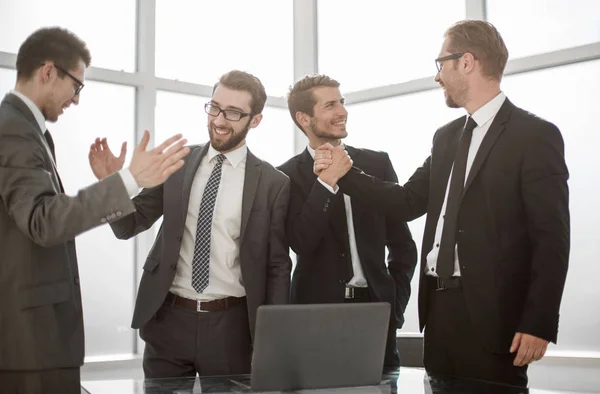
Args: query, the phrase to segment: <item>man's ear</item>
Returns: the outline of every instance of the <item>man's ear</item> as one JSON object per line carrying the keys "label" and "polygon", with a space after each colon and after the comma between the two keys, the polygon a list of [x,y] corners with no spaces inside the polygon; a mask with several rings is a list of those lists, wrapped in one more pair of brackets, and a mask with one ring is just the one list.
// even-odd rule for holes
{"label": "man's ear", "polygon": [[260,123],[263,117],[263,115],[262,114],[258,114],[254,116],[250,122],[249,127],[252,128],[256,128]]}
{"label": "man's ear", "polygon": [[46,83],[50,81],[52,78],[53,73],[55,68],[53,62],[49,61],[43,64],[37,71],[39,74],[42,80],[42,82]]}
{"label": "man's ear", "polygon": [[297,111],[295,115],[296,121],[303,127],[301,128],[305,130],[310,126],[311,118],[308,114],[300,111]]}

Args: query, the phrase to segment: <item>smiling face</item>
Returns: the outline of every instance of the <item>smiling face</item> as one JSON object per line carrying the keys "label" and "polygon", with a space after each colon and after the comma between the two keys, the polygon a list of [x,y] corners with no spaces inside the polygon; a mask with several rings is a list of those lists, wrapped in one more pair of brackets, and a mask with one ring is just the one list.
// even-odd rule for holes
{"label": "smiling face", "polygon": [[251,115],[242,117],[240,120],[236,121],[227,120],[222,111],[216,116],[209,114],[207,117],[207,125],[211,144],[215,150],[224,153],[234,150],[240,147],[245,143],[245,139],[250,129],[257,127],[262,118],[262,114],[257,114],[252,117],[251,110],[252,97],[250,92],[234,90],[220,84],[215,90],[212,98],[210,102],[211,106],[224,110],[231,110]]}
{"label": "smiling face", "polygon": [[[458,59],[448,60],[444,61],[441,65],[441,69],[436,75],[435,80],[443,88],[446,104],[451,108],[459,108],[464,106],[467,102],[468,90],[468,85],[465,76],[461,74],[458,65],[463,59],[459,57]],[[444,42],[442,49],[439,55],[440,58],[453,54],[449,51],[450,43],[450,39],[447,38]]]}
{"label": "smiling face", "polygon": [[79,101],[79,94],[75,95],[80,84],[74,78],[82,82],[84,81],[84,76],[86,68],[84,62],[80,60],[74,69],[67,70],[72,76],[67,75],[56,67],[51,61],[43,65],[40,70],[43,83],[44,97],[43,101],[40,106],[41,111],[47,121],[56,122],[58,118],[72,104],[78,105]]}
{"label": "smiling face", "polygon": [[347,136],[346,125],[348,113],[344,105],[345,101],[338,87],[332,87],[324,86],[312,88],[312,92],[315,102],[313,110],[313,116],[309,118],[309,122],[308,127],[305,127],[308,133],[309,138],[313,136],[321,140],[331,140],[342,139]]}

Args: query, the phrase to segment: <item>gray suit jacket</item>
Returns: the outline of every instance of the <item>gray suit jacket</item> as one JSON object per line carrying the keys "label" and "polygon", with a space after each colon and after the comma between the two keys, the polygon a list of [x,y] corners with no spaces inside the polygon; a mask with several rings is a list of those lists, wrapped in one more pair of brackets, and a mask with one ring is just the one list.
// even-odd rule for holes
{"label": "gray suit jacket", "polygon": [[[240,260],[242,276],[247,296],[250,330],[253,335],[257,307],[264,304],[283,304],[288,302],[290,281],[291,263],[286,236],[285,224],[289,199],[290,179],[284,174],[248,151],[242,201]],[[203,157],[208,150],[209,143],[192,148],[183,168],[167,180],[164,185],[144,190],[133,199],[136,209],[135,213],[110,224],[114,233],[119,239],[128,239],[149,228],[164,214],[164,218],[160,231],[144,266],[132,323],[132,328],[139,328],[147,323],[163,303],[175,276],[193,179]]]}
{"label": "gray suit jacket", "polygon": [[32,113],[23,101],[14,95],[8,93],[0,105],[0,370],[37,370],[79,366],[83,364],[84,352],[84,339],[80,288],[74,238],[79,234],[114,218],[131,213],[134,209],[120,176],[116,174],[79,192],[74,198],[64,194],[54,163],[45,146],[44,137]]}

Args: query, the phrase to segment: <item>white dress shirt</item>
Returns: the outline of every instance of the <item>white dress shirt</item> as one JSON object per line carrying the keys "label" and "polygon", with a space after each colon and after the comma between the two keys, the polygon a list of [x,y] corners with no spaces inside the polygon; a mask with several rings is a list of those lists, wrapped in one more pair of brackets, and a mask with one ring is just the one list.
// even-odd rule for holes
{"label": "white dress shirt", "polygon": [[[367,287],[367,282],[361,264],[357,248],[355,233],[354,228],[351,201],[350,196],[344,194],[345,211],[348,231],[348,236],[354,277],[346,284],[350,287]],[[318,181],[333,194],[337,194],[339,187],[336,186],[335,190],[319,178]],[[308,150],[314,161],[315,154],[315,150],[308,146],[307,147]]]}
{"label": "white dress shirt", "polygon": [[[474,160],[480,146],[486,134],[496,115],[505,101],[506,97],[504,93],[500,92],[497,96],[471,115],[477,125],[473,131],[472,137],[469,148],[466,167],[465,183],[467,179]],[[437,276],[436,269],[444,222],[444,216],[440,214],[436,229],[433,248],[427,256],[427,261],[425,273],[432,276]],[[454,263],[454,271],[453,276],[460,276],[460,272],[457,249],[455,244]],[[450,182],[448,180],[444,202],[440,212],[445,213],[446,209]],[[452,176],[452,171],[448,179],[450,180]]]}
{"label": "white dress shirt", "polygon": [[[45,138],[44,134],[47,129],[44,116],[35,103],[26,96],[16,90],[12,90],[9,92],[22,100],[33,114],[36,121],[42,134],[42,139],[49,156],[53,161],[54,166],[56,167],[53,156]],[[139,192],[139,188],[134,178],[129,169],[121,169],[119,173],[123,181],[129,196],[131,197],[135,196]]]}
{"label": "white dress shirt", "polygon": [[240,241],[242,206],[242,200],[247,154],[248,150],[245,144],[239,148],[224,154],[225,158],[222,165],[222,172],[212,220],[209,269],[209,283],[202,293],[197,293],[192,286],[192,263],[196,238],[196,233],[199,211],[205,187],[216,162],[215,156],[221,154],[210,145],[207,154],[202,158],[192,184],[185,225],[176,272],[170,291],[185,298],[203,301],[208,301],[229,296],[242,297],[246,295],[242,279],[240,261]]}

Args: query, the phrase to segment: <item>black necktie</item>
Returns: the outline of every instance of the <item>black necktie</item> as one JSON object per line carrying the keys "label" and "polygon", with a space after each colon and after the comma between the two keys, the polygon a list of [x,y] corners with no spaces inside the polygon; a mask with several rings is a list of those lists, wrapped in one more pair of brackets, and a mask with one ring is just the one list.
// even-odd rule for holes
{"label": "black necktie", "polygon": [[55,149],[55,148],[53,140],[51,135],[47,129],[44,134],[44,136],[47,142],[49,147],[52,154],[52,156],[56,164]]}
{"label": "black necktie", "polygon": [[350,248],[349,233],[347,221],[346,210],[344,195],[339,190],[336,197],[341,200],[336,202],[332,215],[332,219],[339,235],[340,242],[343,250],[340,255],[342,262],[344,280],[348,283],[354,277]]}
{"label": "black necktie", "polygon": [[437,260],[437,273],[439,277],[446,279],[451,277],[454,272],[454,263],[457,227],[458,227],[458,215],[464,187],[466,174],[466,167],[469,148],[472,137],[473,130],[477,125],[473,118],[469,117],[461,135],[453,166],[444,218],[444,222],[439,252]]}

